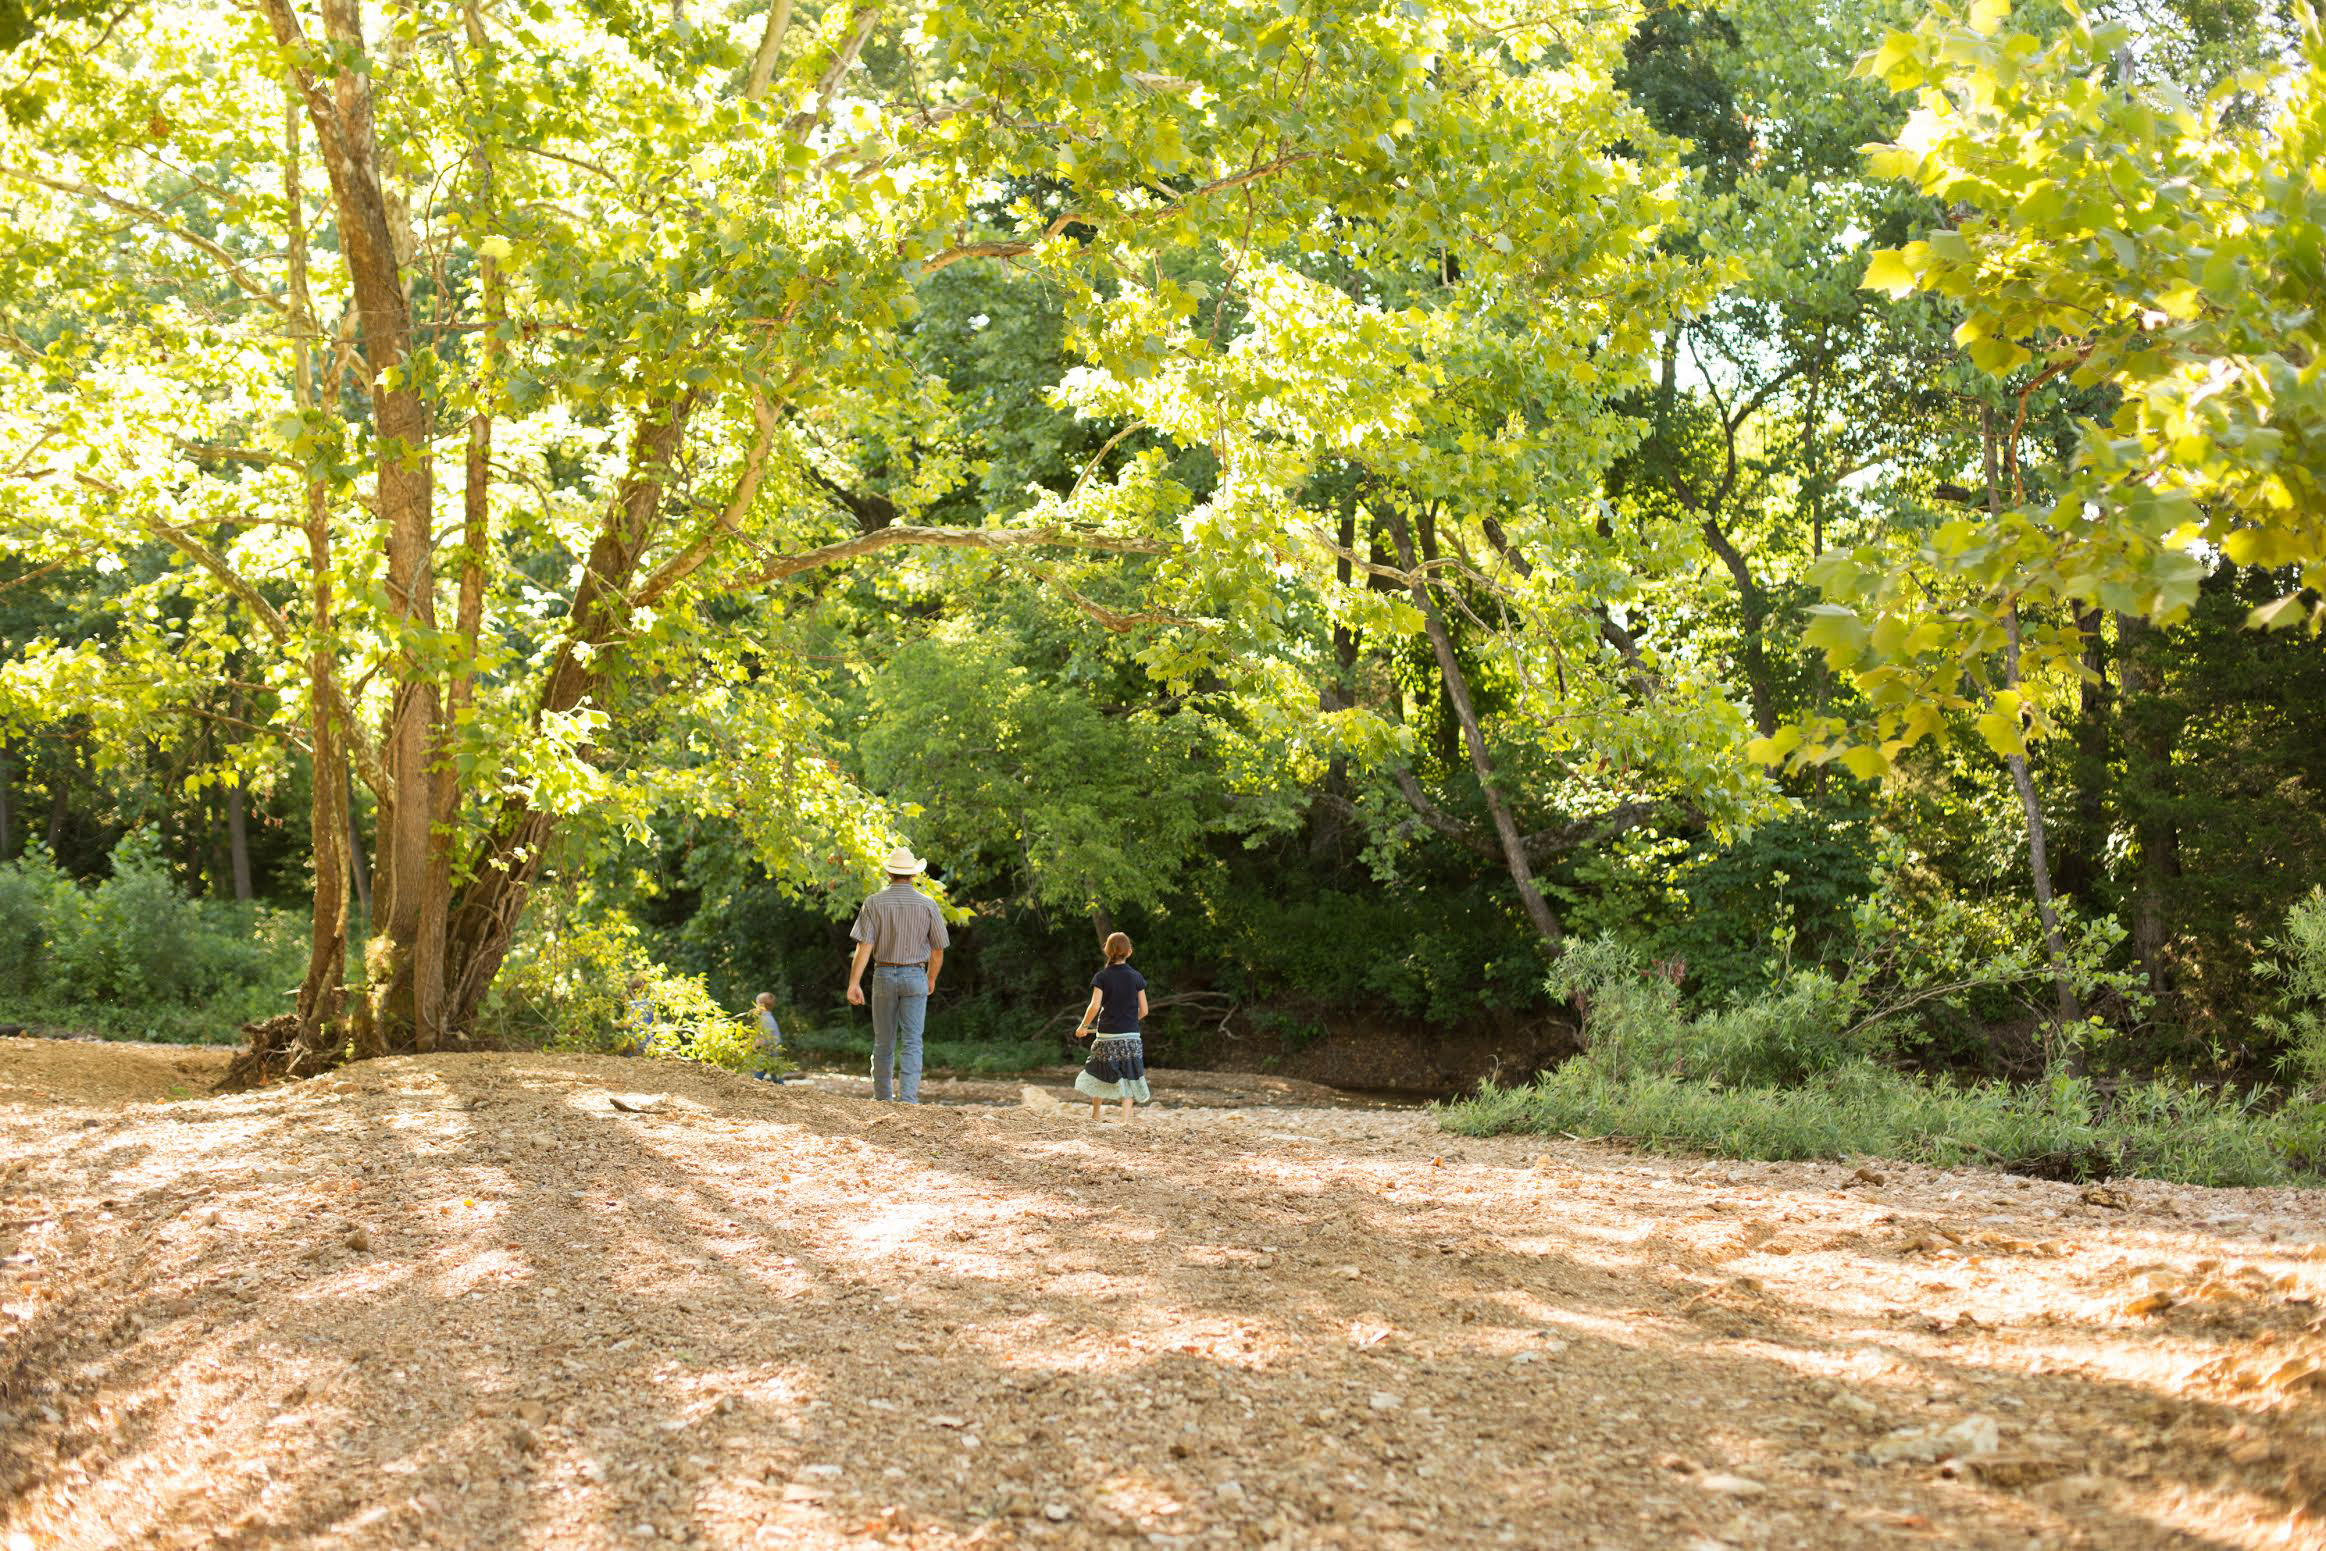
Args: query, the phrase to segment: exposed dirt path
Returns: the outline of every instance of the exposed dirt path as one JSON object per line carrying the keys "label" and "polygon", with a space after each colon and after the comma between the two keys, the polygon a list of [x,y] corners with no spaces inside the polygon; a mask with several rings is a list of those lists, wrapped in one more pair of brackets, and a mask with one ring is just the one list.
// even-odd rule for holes
{"label": "exposed dirt path", "polygon": [[1662,1162],[1590,1145],[1453,1139],[1415,1112],[1175,1108],[1093,1130],[1078,1109],[881,1108],[833,1093],[615,1058],[476,1056],[373,1062],[321,1081],[234,1097],[121,1104],[136,1074],[85,1087],[0,1041],[0,1546],[1236,1546],[1689,1548],[2326,1545],[2326,1200],[2291,1192],[2203,1192],[2132,1183],[2103,1194],[1970,1172]]}

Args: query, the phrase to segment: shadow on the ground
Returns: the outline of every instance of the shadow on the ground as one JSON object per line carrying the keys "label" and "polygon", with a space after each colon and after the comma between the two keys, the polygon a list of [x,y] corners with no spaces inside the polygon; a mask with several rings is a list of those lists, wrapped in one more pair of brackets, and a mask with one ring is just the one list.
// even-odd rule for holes
{"label": "shadow on the ground", "polygon": [[[2017,1548],[2040,1536],[2110,1547],[2247,1545],[2166,1524],[2113,1495],[2062,1501],[1863,1459],[1883,1427],[1984,1408],[1998,1387],[2095,1458],[2172,1427],[2158,1489],[2245,1502],[2283,1522],[2317,1483],[2225,1462],[2257,1429],[2253,1413],[2068,1373],[2033,1375],[1886,1346],[1811,1303],[1730,1294],[1655,1234],[1521,1253],[1506,1235],[1558,1238],[1554,1204],[1536,1225],[1483,1218],[1456,1179],[1395,1148],[1305,1142],[1296,1161],[1210,1116],[1175,1125],[1091,1128],[1081,1117],[910,1110],[605,1059],[503,1057],[379,1063],[319,1084],[123,1117],[124,1138],[49,1134],[37,1163],[45,1191],[115,1212],[115,1232],[91,1224],[87,1276],[7,1327],[0,1404],[21,1420],[0,1456],[0,1528],[104,1537],[119,1546],[1143,1543],[1434,1546],[1863,1545],[1894,1533]],[[635,1087],[668,1094],[650,1114],[625,1114],[606,1101]],[[1761,1491],[1706,1486],[1714,1472],[1749,1478]]]}

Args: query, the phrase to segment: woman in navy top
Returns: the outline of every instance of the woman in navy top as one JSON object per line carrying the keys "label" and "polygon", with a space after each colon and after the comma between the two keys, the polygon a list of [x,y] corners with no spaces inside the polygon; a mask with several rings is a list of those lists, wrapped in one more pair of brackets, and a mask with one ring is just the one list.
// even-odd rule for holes
{"label": "woman in navy top", "polygon": [[1120,1099],[1124,1120],[1132,1119],[1134,1103],[1152,1101],[1144,1071],[1141,1025],[1147,1010],[1146,981],[1128,963],[1133,945],[1125,933],[1110,934],[1104,945],[1107,963],[1093,978],[1091,996],[1076,1032],[1077,1039],[1096,1034],[1088,1060],[1076,1079],[1076,1090],[1091,1100],[1093,1118],[1098,1119],[1107,1100]]}

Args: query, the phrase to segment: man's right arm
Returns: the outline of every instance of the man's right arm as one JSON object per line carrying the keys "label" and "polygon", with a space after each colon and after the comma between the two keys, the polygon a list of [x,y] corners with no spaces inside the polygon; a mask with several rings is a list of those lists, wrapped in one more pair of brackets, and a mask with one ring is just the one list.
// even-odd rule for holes
{"label": "man's right arm", "polygon": [[869,942],[859,942],[854,951],[848,976],[847,999],[851,1005],[864,1005],[866,998],[861,982],[873,947]]}

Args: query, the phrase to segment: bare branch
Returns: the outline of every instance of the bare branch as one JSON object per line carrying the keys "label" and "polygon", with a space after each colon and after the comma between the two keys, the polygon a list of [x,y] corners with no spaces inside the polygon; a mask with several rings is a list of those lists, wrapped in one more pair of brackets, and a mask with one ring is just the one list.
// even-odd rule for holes
{"label": "bare branch", "polygon": [[1159,220],[1195,200],[1255,183],[1295,165],[1316,159],[1327,153],[1308,151],[1289,153],[1243,171],[1216,179],[1184,192],[1175,201],[1145,210],[1114,213],[1084,210],[1063,212],[1045,226],[1040,238],[991,240],[959,245],[924,260],[924,272],[933,273],[965,259],[1017,257],[1032,253],[1040,243],[1072,224],[1102,225],[1111,219],[1121,224],[1137,225]]}
{"label": "bare branch", "polygon": [[734,491],[715,521],[700,535],[648,577],[631,599],[631,607],[651,607],[675,585],[700,567],[723,541],[731,535],[758,495],[779,421],[766,396],[755,393],[751,405],[758,432]]}
{"label": "bare branch", "polygon": [[786,126],[795,133],[804,132],[824,118],[841,81],[853,66],[878,19],[882,8],[879,3],[860,6],[852,19],[849,35],[839,51],[818,82],[816,103],[813,109],[794,114]]}
{"label": "bare branch", "polygon": [[0,175],[70,195],[91,199],[164,232],[215,260],[234,284],[253,299],[280,312],[288,312],[288,303],[260,286],[236,255],[216,242],[193,231],[156,209],[77,181],[53,178],[0,164]]}
{"label": "bare branch", "polygon": [[972,549],[995,553],[1044,548],[1068,548],[1104,553],[1158,555],[1172,553],[1177,545],[1158,539],[1055,527],[1000,529],[942,528],[899,524],[807,551],[775,557],[747,582],[765,585],[811,570],[856,560],[890,548],[907,547]]}
{"label": "bare branch", "polygon": [[791,17],[792,0],[775,0],[770,10],[767,23],[753,60],[743,95],[747,100],[758,101],[764,96],[772,79]]}

